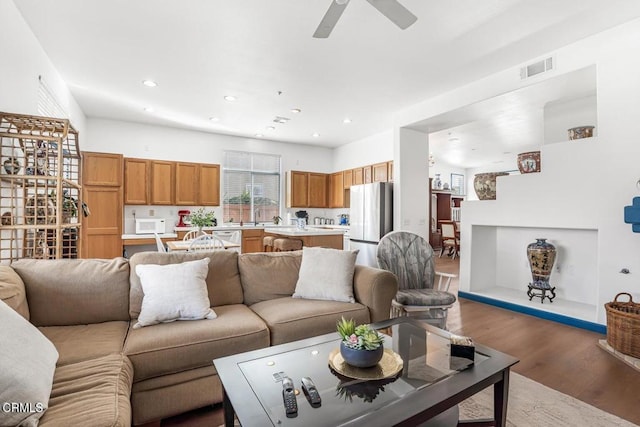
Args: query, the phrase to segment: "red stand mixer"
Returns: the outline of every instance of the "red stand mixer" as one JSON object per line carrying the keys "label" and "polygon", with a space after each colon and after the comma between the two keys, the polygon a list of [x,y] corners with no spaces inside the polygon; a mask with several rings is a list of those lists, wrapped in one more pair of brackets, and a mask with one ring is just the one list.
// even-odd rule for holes
{"label": "red stand mixer", "polygon": [[189,225],[184,222],[184,218],[190,215],[192,213],[188,210],[179,210],[178,213],[179,217],[179,221],[177,225],[177,227],[188,227]]}

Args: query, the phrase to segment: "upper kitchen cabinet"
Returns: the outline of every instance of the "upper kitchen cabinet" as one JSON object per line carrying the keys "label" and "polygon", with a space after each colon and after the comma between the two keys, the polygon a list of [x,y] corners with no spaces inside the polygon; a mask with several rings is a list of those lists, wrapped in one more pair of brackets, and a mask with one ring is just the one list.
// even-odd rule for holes
{"label": "upper kitchen cabinet", "polygon": [[393,182],[393,161],[388,161],[387,164],[387,176],[388,182]]}
{"label": "upper kitchen cabinet", "polygon": [[371,166],[373,178],[372,179],[373,182],[388,182],[388,165],[386,161],[382,163],[378,163]]}
{"label": "upper kitchen cabinet", "polygon": [[352,178],[352,185],[360,185],[364,183],[364,181],[363,168],[356,168],[351,171],[353,171]]}
{"label": "upper kitchen cabinet", "polygon": [[296,171],[288,171],[286,174],[286,208],[299,207],[309,207],[309,176],[308,172]]}
{"label": "upper kitchen cabinet", "polygon": [[151,165],[150,196],[150,204],[155,205],[175,205],[175,162],[152,160]]}
{"label": "upper kitchen cabinet", "polygon": [[198,182],[199,186],[198,197],[198,205],[207,206],[220,206],[220,165],[216,164],[199,164],[199,178]]}
{"label": "upper kitchen cabinet", "polygon": [[364,182],[365,184],[374,182],[372,180],[372,166],[370,165],[362,168],[363,172],[363,176]]}
{"label": "upper kitchen cabinet", "polygon": [[344,179],[344,172],[337,172],[329,175],[329,208],[339,208],[344,207],[344,196],[345,192]]}
{"label": "upper kitchen cabinet", "polygon": [[328,181],[327,174],[321,173],[309,173],[309,207],[315,207],[320,208],[327,207],[328,197]]}
{"label": "upper kitchen cabinet", "polygon": [[345,190],[350,189],[350,188],[352,184],[353,174],[353,170],[347,170],[343,171],[343,182],[344,188]]}
{"label": "upper kitchen cabinet", "polygon": [[83,184],[97,186],[113,186],[118,187],[122,185],[122,160],[123,158],[121,154],[103,153],[83,152]]}
{"label": "upper kitchen cabinet", "polygon": [[184,163],[178,162],[176,165],[175,175],[176,173],[175,204],[178,205],[195,206],[199,204],[198,201],[199,179],[200,165],[195,163]]}
{"label": "upper kitchen cabinet", "polygon": [[149,205],[149,200],[148,184],[150,173],[150,160],[131,158],[124,158],[124,205]]}

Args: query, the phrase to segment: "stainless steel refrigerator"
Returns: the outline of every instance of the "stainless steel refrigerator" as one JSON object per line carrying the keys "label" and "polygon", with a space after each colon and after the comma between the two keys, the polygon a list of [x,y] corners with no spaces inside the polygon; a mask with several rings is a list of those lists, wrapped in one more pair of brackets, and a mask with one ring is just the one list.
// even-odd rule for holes
{"label": "stainless steel refrigerator", "polygon": [[393,229],[393,202],[392,183],[370,183],[372,184],[355,185],[350,187],[350,250],[359,250],[356,262],[358,264],[377,267],[376,252],[377,244],[382,237]]}

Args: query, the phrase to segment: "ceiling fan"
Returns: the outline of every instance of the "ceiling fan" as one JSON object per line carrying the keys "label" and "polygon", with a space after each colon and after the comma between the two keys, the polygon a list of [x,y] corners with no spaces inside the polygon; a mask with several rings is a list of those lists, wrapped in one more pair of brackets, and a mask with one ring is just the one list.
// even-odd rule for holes
{"label": "ceiling fan", "polygon": [[[412,25],[418,18],[396,0],[366,0],[370,4],[400,28],[405,29]],[[330,34],[339,19],[344,11],[350,0],[332,0],[331,4],[315,32],[313,35],[314,38],[327,38]]]}

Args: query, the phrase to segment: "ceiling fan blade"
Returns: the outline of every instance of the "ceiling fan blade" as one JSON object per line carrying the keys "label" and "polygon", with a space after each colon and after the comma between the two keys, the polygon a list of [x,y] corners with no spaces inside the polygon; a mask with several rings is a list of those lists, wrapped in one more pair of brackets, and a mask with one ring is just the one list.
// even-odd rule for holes
{"label": "ceiling fan blade", "polygon": [[396,0],[367,0],[370,4],[400,28],[405,29],[407,28],[417,21],[417,17],[413,14]]}
{"label": "ceiling fan blade", "polygon": [[320,23],[318,27],[313,35],[314,38],[327,38],[330,34],[339,19],[344,11],[348,3],[348,1],[341,4],[338,3],[334,0],[332,0],[331,4],[329,8]]}

